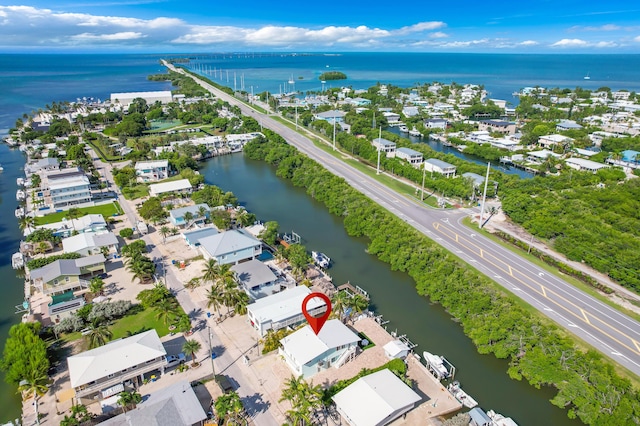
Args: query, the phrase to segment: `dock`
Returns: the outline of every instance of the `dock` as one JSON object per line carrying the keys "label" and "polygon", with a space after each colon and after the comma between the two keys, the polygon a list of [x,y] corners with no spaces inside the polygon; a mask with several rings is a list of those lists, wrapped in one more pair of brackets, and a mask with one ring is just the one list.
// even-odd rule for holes
{"label": "dock", "polygon": [[340,291],[346,291],[352,295],[359,294],[366,298],[366,300],[370,300],[369,294],[363,289],[361,287],[352,285],[350,282],[348,282],[338,286],[337,290]]}

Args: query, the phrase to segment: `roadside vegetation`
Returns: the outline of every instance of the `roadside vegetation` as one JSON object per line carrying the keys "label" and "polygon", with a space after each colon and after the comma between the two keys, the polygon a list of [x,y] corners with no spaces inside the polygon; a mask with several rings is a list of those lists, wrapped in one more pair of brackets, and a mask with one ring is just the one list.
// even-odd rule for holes
{"label": "roadside vegetation", "polygon": [[508,373],[514,379],[527,381],[535,387],[552,386],[557,390],[551,403],[567,410],[567,415],[572,418],[577,417],[586,424],[603,425],[627,424],[628,419],[640,417],[640,395],[627,378],[620,377],[611,362],[594,350],[584,350],[572,337],[537,313],[532,313],[521,307],[509,296],[494,287],[488,279],[451,255],[438,245],[349,186],[344,180],[333,175],[286,143],[276,134],[266,131],[267,140],[254,141],[245,146],[245,153],[249,158],[266,161],[275,167],[277,175],[288,178],[297,186],[304,187],[310,195],[327,206],[330,212],[344,218],[345,228],[350,235],[369,238],[368,252],[389,264],[395,270],[406,272],[415,280],[418,293],[443,306],[459,321],[464,331],[472,340],[480,353],[489,354],[511,361]]}

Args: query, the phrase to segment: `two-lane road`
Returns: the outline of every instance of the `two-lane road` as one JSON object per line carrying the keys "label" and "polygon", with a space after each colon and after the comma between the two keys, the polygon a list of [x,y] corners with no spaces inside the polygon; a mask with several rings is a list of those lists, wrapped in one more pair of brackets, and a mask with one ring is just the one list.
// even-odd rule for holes
{"label": "two-lane road", "polygon": [[470,214],[470,211],[449,211],[432,209],[411,198],[396,193],[373,178],[357,170],[314,145],[309,139],[266,115],[258,112],[200,79],[194,78],[197,82],[223,100],[240,107],[244,114],[259,119],[262,125],[279,134],[288,142],[335,174],[344,178],[352,186],[504,287],[574,334],[586,341],[608,357],[640,376],[640,323],[605,304],[478,233],[461,224],[461,219]]}

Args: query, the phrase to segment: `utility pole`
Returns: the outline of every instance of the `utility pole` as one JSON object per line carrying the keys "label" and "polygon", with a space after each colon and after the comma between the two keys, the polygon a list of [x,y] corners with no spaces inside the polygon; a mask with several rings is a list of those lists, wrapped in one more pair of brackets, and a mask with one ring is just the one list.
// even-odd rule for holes
{"label": "utility pole", "polygon": [[[298,106],[297,103],[297,99],[296,101],[295,108],[295,116],[296,130],[298,130],[298,114],[297,110]],[[335,135],[335,130],[334,133]]]}
{"label": "utility pole", "polygon": [[424,191],[425,183],[426,171],[425,162],[423,162],[423,169],[422,186],[421,201],[425,200],[424,199]]}
{"label": "utility pole", "polygon": [[489,174],[490,170],[490,162],[488,162],[487,171],[485,179],[485,182],[483,194],[480,217],[479,222],[479,228],[481,229],[483,225],[483,218],[485,206],[486,199],[486,195],[488,183]]}
{"label": "utility pole", "polygon": [[376,174],[379,175],[380,173],[380,154],[382,141],[381,140],[381,128],[380,126],[379,137],[378,155],[377,160],[377,169]]}
{"label": "utility pole", "polygon": [[333,149],[335,152],[336,148],[336,112],[334,109],[333,126]]}
{"label": "utility pole", "polygon": [[215,371],[214,361],[212,349],[211,338],[211,330],[210,326],[207,325],[208,330],[209,334],[209,340],[210,356],[212,368],[212,372],[214,381],[215,382],[217,383],[217,379]]}

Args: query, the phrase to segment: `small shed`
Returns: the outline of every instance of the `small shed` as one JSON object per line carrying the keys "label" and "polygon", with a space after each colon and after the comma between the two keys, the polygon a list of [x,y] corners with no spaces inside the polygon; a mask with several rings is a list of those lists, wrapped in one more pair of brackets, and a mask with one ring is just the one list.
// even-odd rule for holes
{"label": "small shed", "polygon": [[390,359],[403,359],[407,357],[411,349],[405,343],[400,340],[393,340],[386,344],[383,348],[386,356]]}

